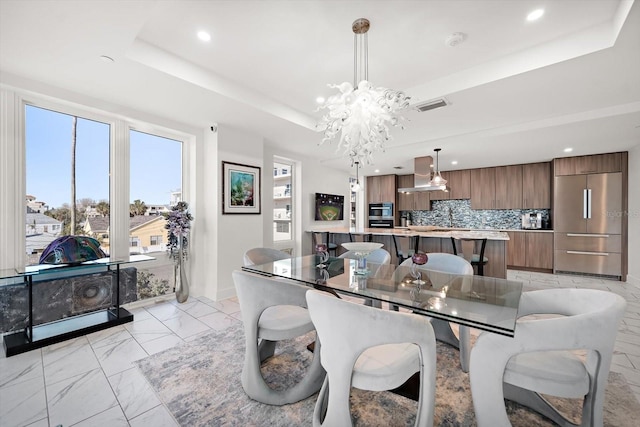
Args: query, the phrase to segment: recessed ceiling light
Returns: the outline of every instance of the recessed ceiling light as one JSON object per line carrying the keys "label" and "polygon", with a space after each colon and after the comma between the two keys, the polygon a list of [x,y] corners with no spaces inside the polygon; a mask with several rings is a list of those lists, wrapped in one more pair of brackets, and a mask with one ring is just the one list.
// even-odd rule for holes
{"label": "recessed ceiling light", "polygon": [[109,63],[113,63],[114,61],[114,59],[113,58],[106,55],[101,55],[100,58],[103,62]]}
{"label": "recessed ceiling light", "polygon": [[320,96],[316,98],[316,102],[319,104],[321,104],[325,102],[325,98],[321,96]]}
{"label": "recessed ceiling light", "polygon": [[542,17],[544,13],[544,9],[536,9],[528,14],[527,17],[527,21],[535,21]]}
{"label": "recessed ceiling light", "polygon": [[455,160],[450,163],[453,165],[457,165],[458,163],[458,161],[455,161]]}
{"label": "recessed ceiling light", "polygon": [[197,34],[198,38],[202,41],[203,41],[207,42],[211,40],[211,37],[209,33],[205,31],[199,31]]}
{"label": "recessed ceiling light", "polygon": [[375,169],[374,171],[375,173],[379,173],[381,171],[379,169]]}
{"label": "recessed ceiling light", "polygon": [[573,150],[573,148],[567,147],[569,148],[565,148],[563,151],[566,153],[572,152]]}

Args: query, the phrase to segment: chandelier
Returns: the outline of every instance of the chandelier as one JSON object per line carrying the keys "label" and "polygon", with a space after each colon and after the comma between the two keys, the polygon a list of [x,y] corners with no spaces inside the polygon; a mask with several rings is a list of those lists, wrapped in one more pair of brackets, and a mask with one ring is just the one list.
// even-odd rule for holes
{"label": "chandelier", "polygon": [[408,107],[410,98],[402,92],[382,87],[374,87],[368,80],[368,37],[367,33],[370,27],[370,22],[363,17],[353,22],[352,27],[354,34],[354,80],[353,85],[347,81],[337,85],[329,84],[329,88],[337,88],[340,93],[332,96],[318,109],[328,110],[316,127],[325,133],[320,144],[339,138],[337,151],[343,150],[343,154],[350,156],[351,164],[364,162],[371,164],[372,154],[378,151],[384,151],[386,141],[390,139],[389,125],[402,127],[399,122],[403,118],[399,116],[398,111]]}

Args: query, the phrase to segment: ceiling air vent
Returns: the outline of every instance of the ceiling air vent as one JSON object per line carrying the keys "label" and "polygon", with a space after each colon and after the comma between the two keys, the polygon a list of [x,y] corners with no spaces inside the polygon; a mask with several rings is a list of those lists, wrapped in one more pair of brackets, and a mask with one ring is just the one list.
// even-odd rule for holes
{"label": "ceiling air vent", "polygon": [[448,105],[448,102],[443,98],[440,99],[432,100],[416,106],[416,108],[419,112],[423,112],[434,109],[444,107]]}

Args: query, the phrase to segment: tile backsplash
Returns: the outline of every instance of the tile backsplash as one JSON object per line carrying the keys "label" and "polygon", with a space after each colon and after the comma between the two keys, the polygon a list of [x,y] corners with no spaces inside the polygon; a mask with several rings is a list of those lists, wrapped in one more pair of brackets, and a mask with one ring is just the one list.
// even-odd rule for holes
{"label": "tile backsplash", "polygon": [[522,224],[521,215],[527,213],[541,213],[543,222],[548,222],[550,213],[549,209],[485,210],[475,210],[471,209],[470,200],[439,200],[432,202],[432,210],[428,211],[405,211],[400,213],[410,215],[413,225],[433,225],[443,227],[482,229],[486,228],[495,229],[520,229]]}

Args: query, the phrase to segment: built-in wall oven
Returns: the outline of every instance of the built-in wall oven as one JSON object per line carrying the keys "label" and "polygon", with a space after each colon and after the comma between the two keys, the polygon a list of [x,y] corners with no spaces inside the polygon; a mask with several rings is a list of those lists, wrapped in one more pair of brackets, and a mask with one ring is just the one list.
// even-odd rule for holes
{"label": "built-in wall oven", "polygon": [[393,203],[389,202],[383,203],[373,203],[369,204],[369,227],[376,228],[393,228],[395,220],[393,210]]}

